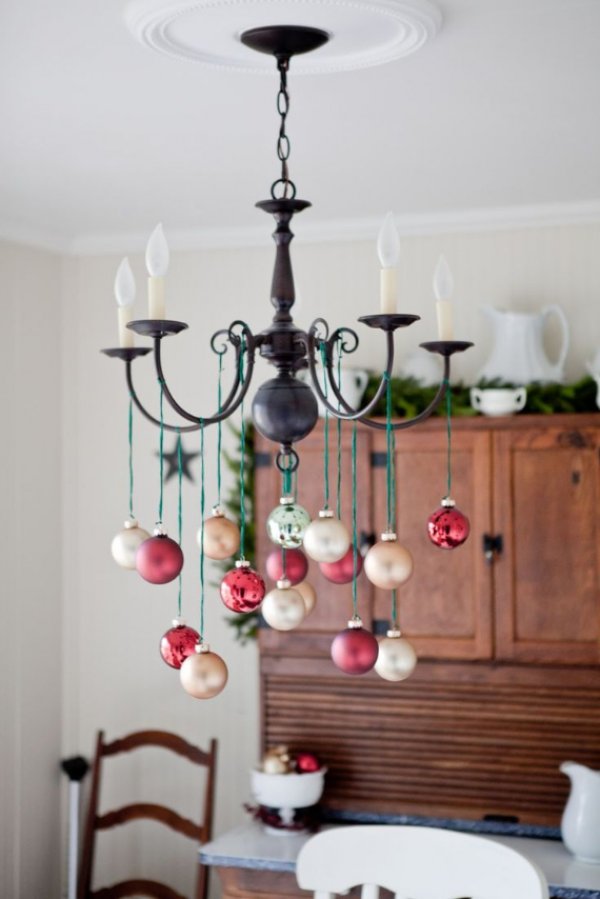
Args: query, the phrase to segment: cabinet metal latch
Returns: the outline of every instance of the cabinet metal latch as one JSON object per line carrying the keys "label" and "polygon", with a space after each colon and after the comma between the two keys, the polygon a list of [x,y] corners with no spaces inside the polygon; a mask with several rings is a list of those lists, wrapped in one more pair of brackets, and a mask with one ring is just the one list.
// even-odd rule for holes
{"label": "cabinet metal latch", "polygon": [[482,540],[484,557],[487,563],[492,564],[495,554],[500,555],[503,550],[503,539],[502,535],[496,535],[484,534]]}

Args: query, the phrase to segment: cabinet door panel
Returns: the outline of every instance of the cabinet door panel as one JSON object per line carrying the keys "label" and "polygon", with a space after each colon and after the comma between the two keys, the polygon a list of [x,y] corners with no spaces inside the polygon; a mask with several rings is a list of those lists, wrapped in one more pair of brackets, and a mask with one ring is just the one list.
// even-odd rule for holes
{"label": "cabinet door panel", "polygon": [[[446,489],[446,432],[441,429],[396,434],[396,462],[398,539],[410,550],[414,560],[414,571],[410,580],[398,590],[401,629],[421,655],[440,658],[471,659],[491,657],[491,574],[484,562],[481,537],[490,528],[490,436],[485,432],[455,430],[453,437],[453,494],[458,506],[470,518],[471,534],[464,545],[453,550],[444,550],[433,545],[426,533],[427,517],[439,506]],[[386,526],[386,468],[375,468],[374,473],[373,518],[377,534]],[[390,619],[390,593],[375,590],[375,618]],[[383,453],[385,437],[377,437],[377,448]]]}
{"label": "cabinet door panel", "polygon": [[599,572],[597,559],[600,535],[598,451],[600,446],[600,434],[594,429],[566,431],[556,427],[542,430],[511,431],[495,434],[496,483],[495,511],[496,527],[504,536],[504,552],[495,562],[496,616],[499,658],[528,661],[593,662],[599,660],[600,616]]}
{"label": "cabinet door panel", "polygon": [[[352,600],[351,585],[334,585],[323,577],[317,563],[309,560],[309,572],[306,579],[316,590],[317,602],[313,611],[293,633],[310,632],[337,632],[345,627],[352,613]],[[275,452],[273,444],[257,435],[256,448],[261,464],[256,473],[256,519],[259,524],[257,536],[257,563],[263,573],[266,557],[275,547],[268,539],[263,524],[272,508],[279,502],[281,477],[273,464]],[[323,451],[324,447],[323,422],[320,421],[314,431],[295,447],[301,459],[298,474],[298,500],[314,518],[323,506],[324,488]],[[372,532],[370,494],[371,490],[370,447],[371,434],[359,426],[357,437],[357,525],[359,534]],[[351,532],[351,425],[344,423],[342,431],[342,451],[341,512],[343,521]],[[372,617],[372,587],[361,573],[358,588],[359,612],[366,626],[370,628]],[[336,425],[334,421],[330,425],[330,508],[336,509],[337,460],[336,455]],[[275,585],[267,581],[268,590]]]}

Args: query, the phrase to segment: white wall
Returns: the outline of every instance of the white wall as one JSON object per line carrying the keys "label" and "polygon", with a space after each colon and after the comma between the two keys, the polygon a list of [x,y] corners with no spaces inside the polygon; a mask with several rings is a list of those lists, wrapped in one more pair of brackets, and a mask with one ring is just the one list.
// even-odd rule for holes
{"label": "white wall", "polygon": [[60,477],[60,446],[61,398],[60,379],[61,333],[60,328],[61,262],[58,256],[2,242],[0,246],[0,282],[2,286],[2,376],[0,380],[0,407],[2,411],[2,438],[0,442],[0,569],[3,578],[0,593],[2,648],[0,655],[0,896],[5,897],[51,897],[59,894],[61,776],[59,766],[61,739],[61,668],[63,653],[60,582],[61,504]]}
{"label": "white wall", "polygon": [[[176,586],[155,587],[116,567],[109,556],[109,542],[127,514],[126,441],[127,400],[121,363],[99,355],[98,347],[115,344],[117,322],[111,286],[119,258],[103,256],[74,259],[67,264],[64,342],[64,519],[65,603],[64,752],[90,752],[95,730],[103,726],[110,737],[148,725],[173,729],[203,744],[212,734],[221,740],[215,830],[221,831],[244,818],[242,803],[248,796],[248,768],[256,761],[258,740],[258,692],[257,659],[254,647],[241,648],[233,642],[216,589],[208,588],[206,637],[228,662],[231,680],[221,697],[203,704],[183,694],[176,675],[158,657],[157,642],[175,612]],[[401,345],[407,350],[436,335],[430,277],[440,251],[446,254],[456,278],[456,334],[478,344],[462,361],[462,377],[472,378],[489,351],[490,337],[478,307],[482,304],[533,310],[553,301],[563,305],[572,327],[572,346],[567,365],[569,378],[577,378],[600,343],[600,226],[579,226],[404,239],[400,283],[401,309],[422,314],[424,321],[402,336]],[[267,324],[272,252],[265,229],[265,249],[173,253],[167,293],[167,315],[190,322],[190,331],[166,343],[165,367],[174,392],[184,405],[205,413],[215,406],[216,361],[207,348],[212,332],[240,315],[258,330]],[[297,240],[294,260],[302,304],[297,317],[305,324],[323,314],[334,324],[349,323],[378,307],[378,268],[371,243],[306,245]],[[157,492],[156,430],[137,418],[135,440],[137,515],[149,527],[155,519]],[[197,623],[197,569],[194,536],[198,521],[198,488],[185,484],[185,553],[184,608],[189,623]],[[130,853],[166,878],[182,857],[158,851],[162,844],[149,834],[145,849],[138,838],[111,842],[111,862],[119,867]],[[376,334],[367,333],[354,364],[378,367],[383,352]],[[157,386],[148,360],[137,362],[142,393],[156,410]],[[138,782],[144,773],[164,782],[164,770],[153,760],[145,771],[134,764],[117,779],[117,793],[126,780]],[[168,783],[168,791],[191,812],[189,781],[183,771]],[[174,533],[176,519],[174,480],[167,487],[165,519]],[[141,295],[145,277],[141,257],[131,258]],[[214,433],[207,433],[210,480],[214,480]],[[175,884],[184,889],[190,876],[175,871]],[[189,449],[197,448],[197,436],[184,440]],[[136,315],[144,317],[144,301],[140,298]],[[209,485],[207,503],[214,501],[214,487]]]}

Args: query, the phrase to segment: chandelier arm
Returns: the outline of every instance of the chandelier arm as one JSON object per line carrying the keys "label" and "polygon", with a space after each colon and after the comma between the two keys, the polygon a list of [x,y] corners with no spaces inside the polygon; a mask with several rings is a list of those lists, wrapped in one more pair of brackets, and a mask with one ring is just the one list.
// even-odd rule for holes
{"label": "chandelier arm", "polygon": [[[162,366],[161,347],[161,338],[155,338],[154,355],[158,379],[162,385],[165,398],[176,412],[184,418],[198,425],[208,425],[220,422],[230,417],[242,403],[248,391],[254,369],[255,353],[257,342],[247,325],[240,321],[234,321],[228,330],[229,342],[236,348],[236,372],[233,385],[226,400],[222,405],[220,411],[209,417],[201,417],[193,415],[180,406],[171,393],[166,382]],[[240,359],[243,352],[247,353],[247,367],[242,384]],[[242,329],[242,337],[238,336],[233,330],[236,325],[240,325]]]}
{"label": "chandelier arm", "polygon": [[[343,420],[363,420],[377,405],[385,392],[387,381],[387,377],[391,375],[394,359],[394,340],[392,331],[386,332],[387,355],[384,375],[373,397],[365,407],[359,410],[353,409],[343,397],[336,383],[333,368],[332,342],[337,339],[338,331],[334,332],[333,336],[329,340],[323,341],[316,335],[316,331],[322,320],[318,320],[310,327],[308,335],[308,347],[307,360],[313,388],[319,399],[332,415]],[[331,403],[326,396],[320,384],[315,361],[315,350],[320,350],[322,342],[326,343],[326,368],[328,385],[331,389],[341,408],[341,409]]]}
{"label": "chandelier arm", "polygon": [[[145,418],[155,425],[161,427],[161,422],[145,409],[141,402],[133,385],[132,376],[132,363],[128,360],[126,363],[126,379],[130,397],[138,410]],[[196,431],[200,428],[199,424],[181,426],[168,424],[163,422],[162,426],[164,430],[183,433]]]}
{"label": "chandelier arm", "polygon": [[[444,373],[443,378],[433,399],[429,405],[419,414],[409,419],[402,419],[396,423],[392,423],[391,427],[394,431],[407,429],[429,418],[438,407],[446,394],[447,387],[447,383],[450,373],[450,361],[449,357],[444,357]],[[387,426],[385,422],[376,421],[372,419],[365,418],[361,418],[360,421],[367,426],[379,430],[385,430]]]}

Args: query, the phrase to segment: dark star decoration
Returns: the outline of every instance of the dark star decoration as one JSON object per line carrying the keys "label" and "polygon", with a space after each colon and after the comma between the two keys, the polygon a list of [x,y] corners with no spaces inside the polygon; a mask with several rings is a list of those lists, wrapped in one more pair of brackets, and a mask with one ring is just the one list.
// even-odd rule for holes
{"label": "dark star decoration", "polygon": [[[164,481],[165,483],[173,477],[177,477],[179,468],[177,446],[176,442],[173,448],[170,452],[163,452],[163,459],[168,467],[164,473]],[[194,477],[189,468],[191,461],[199,455],[199,451],[193,452],[186,451],[182,443],[181,454],[182,477],[186,478],[193,483],[195,482]],[[158,451],[155,455],[159,456]]]}

